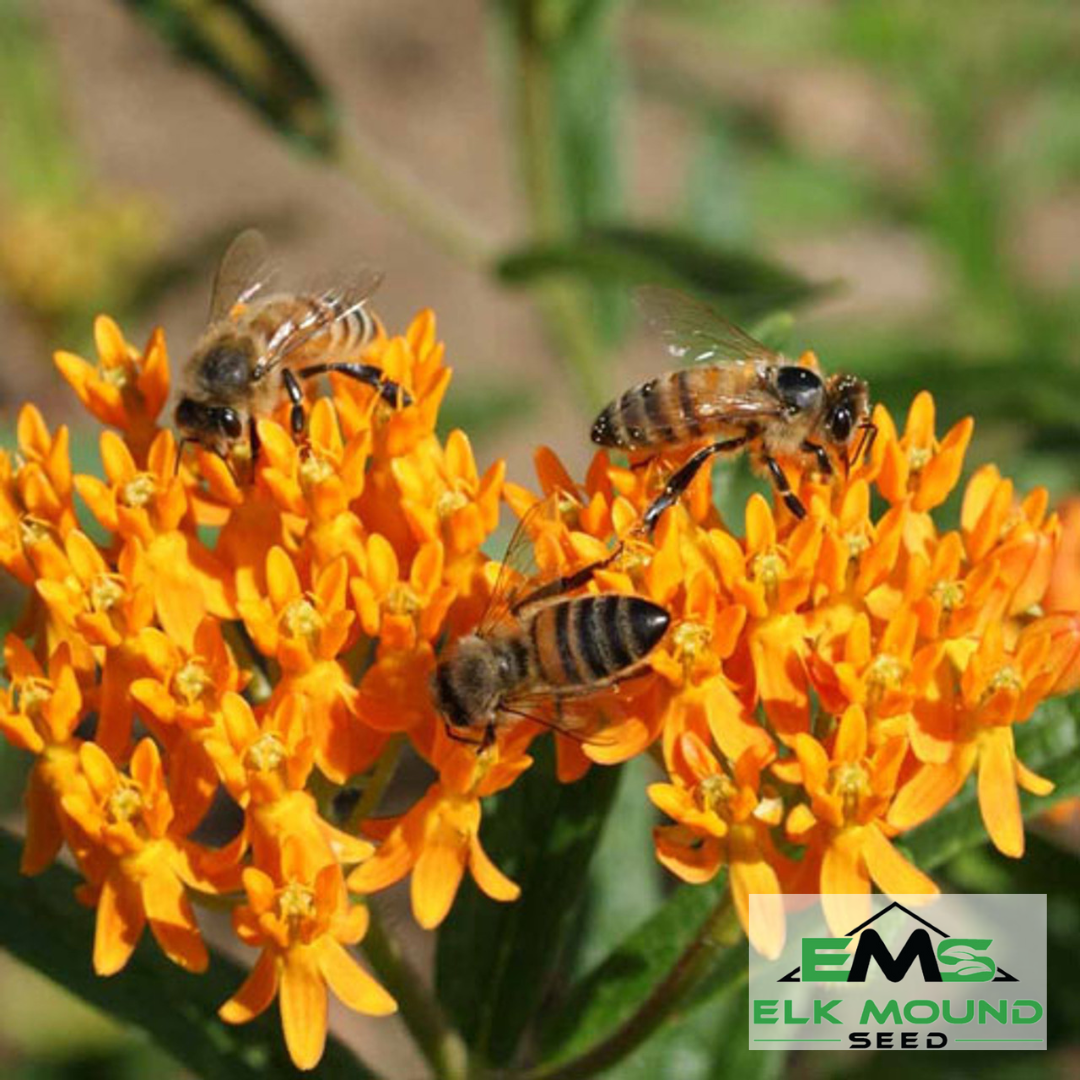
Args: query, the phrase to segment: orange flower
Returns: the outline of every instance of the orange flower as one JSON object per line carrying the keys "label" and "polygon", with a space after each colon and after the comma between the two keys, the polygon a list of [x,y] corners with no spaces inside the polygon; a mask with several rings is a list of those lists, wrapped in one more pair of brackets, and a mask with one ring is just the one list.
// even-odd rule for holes
{"label": "orange flower", "polygon": [[184,847],[168,833],[175,812],[164,779],[161,758],[153,741],[147,738],[137,745],[131,761],[130,775],[119,772],[104,751],[91,742],[79,747],[79,761],[86,788],[66,792],[60,800],[62,809],[75,826],[74,853],[90,883],[82,895],[97,904],[94,969],[100,975],[114,974],[125,966],[148,922],[157,942],[172,961],[192,971],[204,971],[209,960],[184,885],[205,889],[228,888],[227,880],[215,882],[200,875]]}
{"label": "orange flower", "polygon": [[[780,823],[782,810],[779,799],[761,790],[761,770],[766,761],[759,760],[749,748],[733,765],[725,768],[695,732],[685,732],[677,739],[669,766],[673,782],[651,784],[647,793],[657,807],[680,824],[657,827],[654,832],[660,862],[685,881],[696,882],[711,880],[723,864],[728,866],[734,903],[743,927],[757,951],[775,959],[784,947],[784,920],[780,879],[775,868],[783,863],[771,840],[770,829]],[[764,902],[758,910],[763,918],[750,923],[750,897],[753,893],[776,898],[774,903]]]}
{"label": "orange flower", "polygon": [[754,494],[747,504],[745,546],[720,529],[709,532],[721,580],[735,602],[747,608],[747,619],[738,652],[731,666],[735,678],[748,686],[754,702],[760,701],[781,738],[790,739],[808,726],[808,694],[806,620],[800,609],[809,598],[822,539],[821,527],[812,516],[799,523],[783,542],[778,538],[776,522],[764,498]]}
{"label": "orange flower", "polygon": [[[937,886],[898,852],[889,840],[897,831],[884,818],[894,794],[906,747],[906,739],[896,735],[869,753],[866,714],[860,705],[852,705],[844,712],[836,731],[831,752],[810,734],[800,734],[795,741],[800,781],[810,798],[809,804],[799,804],[788,814],[786,826],[790,839],[809,845],[815,859],[820,859],[820,885],[826,917],[832,932],[844,934],[864,920],[869,906],[853,898],[869,894],[871,880],[889,895],[937,893]],[[795,779],[794,767],[774,765],[773,771],[785,779]]]}
{"label": "orange flower", "polygon": [[266,595],[253,582],[240,578],[238,609],[259,652],[278,660],[283,674],[274,691],[275,702],[288,694],[301,695],[310,703],[316,762],[327,776],[339,784],[370,765],[383,740],[357,723],[357,693],[351,677],[336,657],[345,647],[355,616],[346,609],[348,578],[346,559],[340,558],[316,574],[310,593],[303,589],[294,563],[283,549],[275,546],[268,555],[265,569]]}
{"label": "orange flower", "polygon": [[156,615],[165,633],[189,647],[196,628],[208,612],[222,619],[234,616],[224,571],[212,552],[199,543],[189,519],[190,505],[182,478],[176,472],[176,446],[171,432],[161,432],[149,447],[146,469],[140,469],[126,443],[113,432],[102,433],[101,452],[108,483],[91,476],[76,476],[75,487],[103,528],[124,539],[138,568],[131,573],[141,576],[154,596]]}
{"label": "orange flower", "polygon": [[382,1016],[396,1012],[396,1003],[384,989],[356,963],[345,946],[357,944],[365,935],[369,919],[365,907],[349,905],[339,867],[326,864],[313,875],[308,873],[297,842],[285,842],[280,878],[276,879],[256,868],[247,868],[242,875],[248,903],[236,909],[232,920],[237,933],[245,943],[262,951],[242,987],[218,1010],[222,1019],[233,1024],[247,1023],[262,1013],[278,997],[283,1030],[291,1058],[298,1069],[313,1069],[322,1056],[326,1038],[328,987],[348,1007],[369,1015]]}
{"label": "orange flower", "polygon": [[121,429],[125,434],[137,457],[141,460],[154,436],[156,420],[168,397],[169,385],[169,364],[162,331],[158,329],[153,332],[144,351],[140,352],[128,343],[114,320],[99,315],[94,324],[94,336],[99,362],[96,367],[75,354],[60,350],[54,354],[55,365],[74,390],[83,406],[102,423]]}
{"label": "orange flower", "polygon": [[313,764],[313,750],[305,698],[287,694],[273,707],[264,709],[260,718],[240,695],[229,691],[221,699],[221,721],[206,741],[206,748],[233,798],[247,811],[242,842],[250,842],[257,866],[277,875],[286,841],[299,845],[293,859],[302,857],[313,872],[324,865],[338,863],[348,867],[371,856],[372,845],[335,828],[320,816],[315,798],[305,789]]}
{"label": "orange flower", "polygon": [[446,918],[467,866],[479,888],[493,899],[506,902],[516,899],[521,891],[489,859],[480,843],[481,797],[490,795],[510,785],[532,762],[521,752],[520,739],[529,735],[519,727],[513,736],[480,753],[462,746],[445,746],[440,756],[441,778],[403,817],[368,823],[385,837],[375,856],[353,871],[348,880],[350,890],[373,893],[393,884],[411,872],[411,899],[414,916],[422,927],[433,930]]}
{"label": "orange flower", "polygon": [[914,510],[920,512],[932,510],[942,503],[957,483],[974,427],[971,417],[961,420],[939,441],[935,434],[935,406],[930,393],[920,392],[910,406],[904,435],[898,439],[895,427],[887,411],[878,406],[874,413],[874,422],[879,426],[878,439],[881,461],[876,482],[881,493],[892,505],[908,500]]}
{"label": "orange flower", "polygon": [[40,873],[54,860],[64,840],[64,822],[58,811],[60,799],[65,792],[85,790],[77,754],[82,740],[74,735],[83,714],[83,703],[67,645],[61,645],[50,658],[47,675],[22,641],[10,634],[4,644],[5,666],[10,685],[0,691],[0,731],[12,745],[37,755],[26,787],[27,832],[20,870],[29,875]]}

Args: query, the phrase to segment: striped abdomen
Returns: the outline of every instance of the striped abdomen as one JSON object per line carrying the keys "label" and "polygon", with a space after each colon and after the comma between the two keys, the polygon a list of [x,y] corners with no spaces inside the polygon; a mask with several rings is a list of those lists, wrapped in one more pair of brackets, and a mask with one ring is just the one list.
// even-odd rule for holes
{"label": "striped abdomen", "polygon": [[709,433],[701,412],[701,403],[708,402],[715,391],[720,378],[715,367],[699,366],[672,371],[634,386],[610,403],[595,420],[591,434],[592,440],[599,445],[628,450],[651,448],[655,449],[687,443]]}
{"label": "striped abdomen", "polygon": [[[608,684],[646,658],[663,637],[671,619],[665,608],[637,596],[610,595],[586,596],[562,600],[544,607],[524,623],[513,663],[520,665],[518,673],[535,686],[555,689]],[[528,650],[520,649],[527,642]]]}
{"label": "striped abdomen", "polygon": [[375,321],[366,304],[352,300],[348,295],[338,296],[330,294],[324,296],[305,296],[269,298],[253,318],[269,339],[287,324],[291,324],[293,332],[302,343],[297,351],[305,356],[315,354],[345,358],[355,355],[376,335]]}

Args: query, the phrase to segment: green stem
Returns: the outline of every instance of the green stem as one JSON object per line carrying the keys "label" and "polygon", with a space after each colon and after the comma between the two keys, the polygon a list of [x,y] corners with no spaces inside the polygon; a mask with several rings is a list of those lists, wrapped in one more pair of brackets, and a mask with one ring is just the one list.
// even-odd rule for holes
{"label": "green stem", "polygon": [[440,1080],[464,1080],[469,1074],[468,1049],[461,1037],[449,1024],[437,1001],[432,995],[420,975],[404,955],[399,943],[387,933],[373,904],[369,902],[370,926],[361,946],[376,973],[397,1002],[400,1014],[416,1045]]}
{"label": "green stem", "polygon": [[465,222],[458,212],[438,199],[399,166],[392,166],[380,152],[368,145],[364,138],[355,132],[341,139],[334,153],[333,161],[345,175],[383,209],[403,220],[436,247],[454,259],[473,268],[486,271],[493,261],[495,252],[491,242],[475,227]]}
{"label": "green stem", "polygon": [[[541,241],[558,239],[566,235],[568,224],[564,211],[556,154],[558,134],[553,104],[552,77],[550,62],[527,20],[522,19],[516,37],[518,64],[518,120],[516,131],[522,173],[535,238]],[[536,287],[538,303],[554,343],[565,363],[570,366],[589,407],[599,407],[604,401],[604,384],[598,365],[600,349],[585,298],[571,283],[550,282]]]}
{"label": "green stem", "polygon": [[375,811],[382,796],[396,772],[404,742],[404,736],[399,733],[392,736],[386,744],[365,787],[361,796],[349,817],[345,830],[354,833],[359,832],[361,823]]}
{"label": "green stem", "polygon": [[576,1057],[516,1074],[513,1080],[581,1080],[599,1073],[625,1058],[647,1040],[661,1024],[676,1014],[713,966],[718,951],[730,947],[741,935],[728,889],[664,978],[633,1013],[608,1036]]}

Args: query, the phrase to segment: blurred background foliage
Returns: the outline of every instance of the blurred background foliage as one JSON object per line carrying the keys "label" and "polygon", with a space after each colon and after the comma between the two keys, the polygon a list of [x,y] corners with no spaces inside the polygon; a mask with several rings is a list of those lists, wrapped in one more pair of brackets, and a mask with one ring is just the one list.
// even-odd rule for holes
{"label": "blurred background foliage", "polygon": [[[388,271],[379,306],[390,327],[431,304],[457,371],[444,418],[468,429],[482,458],[505,454],[517,479],[528,478],[532,446],[551,442],[577,470],[588,460],[587,423],[597,404],[666,360],[636,332],[626,293],[643,280],[683,286],[791,350],[813,345],[827,366],[862,373],[897,415],[920,388],[934,391],[943,425],[971,412],[978,420],[970,467],[992,457],[1022,484],[1045,483],[1058,498],[1080,486],[1080,335],[1080,7],[1072,0],[497,0],[452,4],[427,0],[0,0],[0,320],[6,359],[0,371],[0,428],[8,445],[20,403],[36,399],[52,423],[77,415],[49,360],[54,347],[88,350],[92,315],[108,310],[137,342],[161,322],[177,360],[199,332],[215,259],[231,234],[252,223],[265,229],[298,275],[368,261]],[[29,1078],[166,1075],[161,1057],[7,961],[0,969],[0,1059],[6,1076]],[[1019,864],[971,849],[940,868],[946,888],[1051,893],[1051,1000],[1058,1002],[1053,1053],[1037,1063],[1052,1074],[1077,1055],[1074,973],[1063,970],[1080,926],[1077,844],[1067,825],[1046,829]],[[585,972],[651,910],[665,886],[652,858],[645,810],[623,781],[612,820],[642,819],[640,829],[603,832],[590,870],[595,901],[569,931],[573,973]],[[779,1074],[786,1064],[773,1054],[743,1054],[738,1001],[693,1014],[622,1067],[619,1076],[652,1075],[661,1060],[685,1080],[728,1073]],[[1030,1055],[964,1058],[964,1070],[1000,1076],[1033,1068]],[[743,470],[717,470],[722,506],[739,506],[749,480]],[[831,1054],[799,1057],[800,1075],[840,1074]],[[85,468],[97,460],[93,435],[76,429],[76,456]],[[11,753],[0,755],[0,793],[18,791]],[[846,1076],[891,1067],[878,1056],[842,1069]],[[573,1039],[553,1021],[544,1039]],[[931,1056],[923,1070],[948,1071]]]}

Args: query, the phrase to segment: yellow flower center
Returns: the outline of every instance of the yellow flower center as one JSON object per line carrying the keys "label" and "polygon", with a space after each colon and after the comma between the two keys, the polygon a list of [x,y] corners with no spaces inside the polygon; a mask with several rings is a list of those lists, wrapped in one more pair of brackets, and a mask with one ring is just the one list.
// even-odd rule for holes
{"label": "yellow flower center", "polygon": [[107,384],[118,389],[123,390],[128,384],[130,380],[128,371],[126,367],[122,365],[120,366],[107,367],[103,366],[98,369],[101,379]]}
{"label": "yellow flower center", "polygon": [[48,524],[30,516],[24,516],[19,521],[21,543],[26,547],[31,547],[51,536],[51,529]]}
{"label": "yellow flower center", "polygon": [[299,597],[288,604],[282,613],[281,619],[289,635],[296,637],[302,637],[312,642],[319,632],[323,624],[322,617],[312,602],[305,597]]}
{"label": "yellow flower center", "polygon": [[905,664],[892,654],[882,653],[873,660],[867,669],[864,679],[871,702],[878,702],[888,690],[899,690],[902,685],[906,670]]}
{"label": "yellow flower center", "polygon": [[135,782],[125,777],[121,777],[117,787],[107,800],[106,809],[109,817],[112,822],[116,823],[129,821],[140,813],[144,805],[142,796],[138,786]]}
{"label": "yellow flower center", "polygon": [[335,465],[327,458],[311,453],[302,460],[299,469],[301,483],[306,488],[314,487],[335,475],[336,471]]}
{"label": "yellow flower center", "polygon": [[120,498],[122,503],[129,508],[141,508],[146,506],[154,496],[156,489],[155,481],[149,474],[141,473],[123,485],[120,491]]}
{"label": "yellow flower center", "polygon": [[863,765],[856,763],[841,763],[831,771],[832,791],[841,799],[845,819],[853,818],[857,812],[860,799],[871,794],[871,787],[869,775]]}
{"label": "yellow flower center", "polygon": [[408,583],[399,582],[391,588],[384,603],[385,608],[389,613],[397,615],[414,615],[422,610],[423,605],[416,593]]}
{"label": "yellow flower center", "polygon": [[938,601],[944,611],[950,612],[963,605],[966,597],[964,582],[941,580],[932,585],[931,592],[932,597]]}
{"label": "yellow flower center", "polygon": [[314,917],[315,913],[315,901],[312,889],[297,882],[290,882],[279,891],[276,898],[276,903],[279,916],[295,929],[297,925]]}
{"label": "yellow flower center", "polygon": [[124,588],[117,576],[102,573],[95,576],[89,587],[89,596],[92,609],[97,612],[108,612],[120,603],[124,596]]}
{"label": "yellow flower center", "polygon": [[1023,683],[1020,675],[1013,665],[1006,665],[996,671],[990,680],[988,686],[988,693],[992,694],[1002,690],[1007,690],[1018,693],[1023,689]]}
{"label": "yellow flower center", "polygon": [[865,534],[859,533],[848,533],[841,537],[847,548],[849,559],[857,559],[870,547],[870,540]]}
{"label": "yellow flower center", "polygon": [[34,721],[40,717],[44,707],[52,697],[53,690],[51,684],[44,680],[30,677],[18,685],[18,695],[19,711]]}
{"label": "yellow flower center", "polygon": [[711,632],[710,628],[701,623],[691,620],[686,620],[678,625],[673,632],[672,638],[676,653],[683,660],[692,663],[707,649],[711,639]]}
{"label": "yellow flower center", "polygon": [[285,759],[286,755],[285,747],[278,736],[273,733],[264,733],[257,738],[248,749],[245,756],[245,763],[248,768],[260,772],[269,772],[277,769]]}
{"label": "yellow flower center", "polygon": [[736,786],[730,778],[723,774],[714,774],[703,779],[698,786],[699,798],[703,809],[714,812],[722,817],[726,817],[729,802],[737,793]]}
{"label": "yellow flower center", "polygon": [[750,578],[763,586],[766,596],[770,602],[774,600],[786,568],[786,558],[775,548],[762,552],[754,557],[750,565]]}
{"label": "yellow flower center", "polygon": [[468,504],[468,497],[462,492],[455,489],[447,489],[437,498],[435,509],[440,520],[444,520]]}
{"label": "yellow flower center", "polygon": [[912,446],[908,451],[907,457],[910,471],[914,472],[918,472],[922,470],[931,459],[933,455],[932,449],[927,447],[920,447]]}
{"label": "yellow flower center", "polygon": [[210,673],[202,663],[196,660],[188,660],[174,676],[173,687],[175,694],[190,706],[198,701],[212,684]]}

